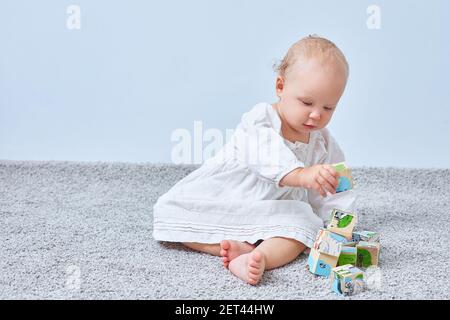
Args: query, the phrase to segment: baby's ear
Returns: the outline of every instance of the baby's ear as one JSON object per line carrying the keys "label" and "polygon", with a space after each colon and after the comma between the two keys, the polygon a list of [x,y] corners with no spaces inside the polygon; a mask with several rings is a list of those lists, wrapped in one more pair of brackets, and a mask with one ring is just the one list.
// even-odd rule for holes
{"label": "baby's ear", "polygon": [[284,79],[279,75],[278,74],[276,81],[276,89],[277,95],[281,93],[283,91],[284,87]]}

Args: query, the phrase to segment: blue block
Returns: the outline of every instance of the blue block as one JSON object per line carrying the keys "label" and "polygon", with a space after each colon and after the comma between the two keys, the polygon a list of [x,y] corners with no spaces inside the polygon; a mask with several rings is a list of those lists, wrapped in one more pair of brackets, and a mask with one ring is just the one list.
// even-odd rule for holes
{"label": "blue block", "polygon": [[343,192],[351,189],[351,185],[350,180],[346,177],[340,177],[339,180],[339,184],[336,190],[336,193]]}

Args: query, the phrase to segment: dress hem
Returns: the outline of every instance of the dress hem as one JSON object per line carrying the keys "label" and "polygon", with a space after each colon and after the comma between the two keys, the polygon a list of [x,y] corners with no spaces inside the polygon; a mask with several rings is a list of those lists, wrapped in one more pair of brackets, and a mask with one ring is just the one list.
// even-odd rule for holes
{"label": "dress hem", "polygon": [[153,237],[156,241],[177,242],[194,242],[210,244],[219,243],[223,240],[232,240],[253,243],[255,243],[259,240],[265,240],[274,237],[284,237],[294,239],[301,242],[310,249],[315,239],[305,235],[305,232],[299,231],[280,230],[278,231],[265,231],[257,232],[250,236],[242,235],[232,235],[213,233],[198,233],[176,230],[153,230]]}

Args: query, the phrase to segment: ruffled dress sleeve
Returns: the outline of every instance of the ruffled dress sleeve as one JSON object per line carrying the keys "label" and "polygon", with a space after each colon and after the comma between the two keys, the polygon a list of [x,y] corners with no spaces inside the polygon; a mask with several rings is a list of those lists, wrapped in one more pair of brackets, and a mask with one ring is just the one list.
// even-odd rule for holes
{"label": "ruffled dress sleeve", "polygon": [[241,121],[237,127],[234,135],[237,154],[238,158],[258,177],[263,180],[273,184],[278,188],[282,188],[279,183],[285,175],[297,168],[304,167],[304,163],[300,161],[290,148],[286,145],[282,136],[280,135],[278,126],[274,124],[269,114],[271,105],[264,103],[256,104],[249,112],[243,114]]}
{"label": "ruffled dress sleeve", "polygon": [[[351,189],[346,191],[334,194],[327,193],[327,197],[322,197],[315,189],[308,189],[307,192],[309,202],[315,213],[325,222],[329,221],[331,212],[335,208],[355,213],[355,208],[356,196],[355,191]],[[321,138],[317,142],[322,145],[317,147],[323,151],[322,154],[318,156],[317,160],[310,165],[321,164],[332,164],[345,161],[345,155],[335,139],[329,132],[327,128],[321,129]]]}

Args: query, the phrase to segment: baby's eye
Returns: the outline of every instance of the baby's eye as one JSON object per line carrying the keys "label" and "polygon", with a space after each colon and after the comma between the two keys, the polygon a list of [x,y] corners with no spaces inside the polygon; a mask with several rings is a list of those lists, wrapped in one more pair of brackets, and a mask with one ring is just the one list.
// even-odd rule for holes
{"label": "baby's eye", "polygon": [[302,101],[301,101],[304,105],[311,106],[312,104],[313,103]]}
{"label": "baby's eye", "polygon": [[325,107],[325,111],[326,110],[330,111],[333,110],[333,108],[327,107]]}

